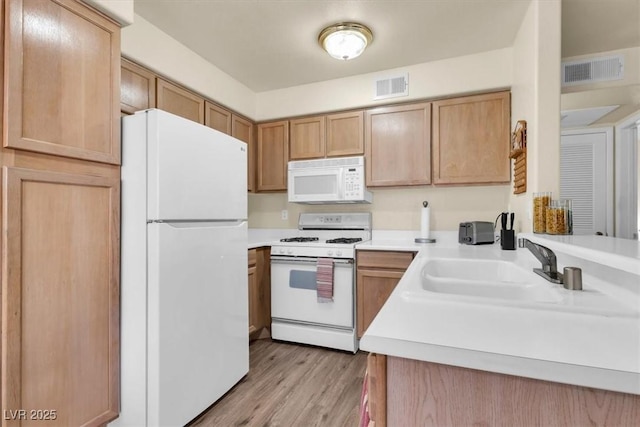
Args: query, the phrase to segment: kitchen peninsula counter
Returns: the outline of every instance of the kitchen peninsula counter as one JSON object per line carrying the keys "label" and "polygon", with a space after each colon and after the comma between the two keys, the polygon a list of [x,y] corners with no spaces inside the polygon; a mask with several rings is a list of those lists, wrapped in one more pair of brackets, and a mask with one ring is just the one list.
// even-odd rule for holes
{"label": "kitchen peninsula counter", "polygon": [[[557,304],[511,302],[497,299],[426,292],[421,287],[422,268],[430,258],[491,259],[513,262],[526,269],[539,268],[539,263],[528,250],[502,251],[498,244],[478,246],[458,245],[455,232],[436,233],[437,242],[433,244],[413,244],[409,238],[391,239],[383,234],[382,239],[374,233],[373,240],[357,245],[358,250],[415,250],[418,254],[392,294],[361,339],[359,348],[373,353],[556,382],[640,395],[640,300],[639,277],[626,271],[617,276],[623,283],[608,283],[602,279],[612,267],[596,265],[589,259],[583,267],[584,289],[580,295],[553,284],[565,302]],[[563,254],[558,251],[559,271],[563,266]],[[542,244],[549,242],[537,234],[534,239]],[[626,257],[630,250],[627,246],[620,257]],[[607,253],[610,259],[617,254]]]}

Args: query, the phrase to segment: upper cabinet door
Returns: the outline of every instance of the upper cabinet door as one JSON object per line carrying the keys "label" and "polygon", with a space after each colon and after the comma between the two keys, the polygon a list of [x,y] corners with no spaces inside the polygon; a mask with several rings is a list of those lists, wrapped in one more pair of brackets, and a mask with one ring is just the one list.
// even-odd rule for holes
{"label": "upper cabinet door", "polygon": [[208,101],[205,101],[205,125],[212,128],[229,135],[231,135],[232,129],[232,113],[229,111],[219,106]]}
{"label": "upper cabinet door", "polygon": [[125,59],[122,59],[121,70],[121,81],[120,108],[123,113],[132,114],[137,111],[154,108],[156,104],[156,92],[155,75],[151,72]]}
{"label": "upper cabinet door", "polygon": [[255,161],[254,124],[248,120],[233,114],[232,117],[231,135],[236,138],[246,143],[248,148],[247,153],[248,162],[247,169],[247,173],[248,191],[255,192]]}
{"label": "upper cabinet door", "polygon": [[499,92],[444,100],[433,102],[433,162],[434,184],[510,183],[510,92]]}
{"label": "upper cabinet door", "polygon": [[120,114],[119,110],[120,88],[120,29],[116,24],[79,2],[71,0],[44,0],[34,1],[13,0],[3,2],[6,8],[5,49],[5,105],[11,108],[4,108],[5,137],[2,143],[5,147],[114,164],[120,164]]}
{"label": "upper cabinet door", "polygon": [[342,113],[332,114],[326,116],[326,157],[341,156],[355,156],[364,154],[364,114],[362,110]]}
{"label": "upper cabinet door", "polygon": [[205,103],[204,99],[182,88],[157,77],[157,108],[202,124],[204,124],[204,119]]}
{"label": "upper cabinet door", "polygon": [[289,152],[288,153],[289,141],[289,122],[285,120],[276,122],[258,124],[257,162],[257,191],[280,191],[287,190],[287,172]]}
{"label": "upper cabinet door", "polygon": [[320,158],[325,156],[325,116],[317,116],[290,120],[290,159],[294,160]]}
{"label": "upper cabinet door", "polygon": [[431,103],[418,103],[414,104],[376,108],[365,112],[365,127],[366,185],[371,187],[380,186],[402,186],[431,184],[430,165],[430,133]]}

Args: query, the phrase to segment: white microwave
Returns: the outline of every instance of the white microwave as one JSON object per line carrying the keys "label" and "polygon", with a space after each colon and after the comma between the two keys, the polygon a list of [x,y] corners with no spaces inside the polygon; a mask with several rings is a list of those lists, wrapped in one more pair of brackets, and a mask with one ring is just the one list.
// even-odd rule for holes
{"label": "white microwave", "polygon": [[310,160],[288,162],[288,202],[314,204],[363,203],[371,203],[372,195],[365,187],[365,177],[364,156],[357,157],[350,157]]}

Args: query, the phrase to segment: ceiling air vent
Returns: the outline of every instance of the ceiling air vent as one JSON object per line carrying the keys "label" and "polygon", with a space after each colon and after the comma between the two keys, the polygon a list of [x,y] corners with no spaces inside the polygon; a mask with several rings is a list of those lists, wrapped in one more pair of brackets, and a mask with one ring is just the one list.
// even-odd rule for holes
{"label": "ceiling air vent", "polygon": [[567,86],[592,83],[622,79],[624,74],[624,60],[622,56],[612,56],[608,57],[602,57],[577,61],[562,62],[562,86]]}
{"label": "ceiling air vent", "polygon": [[408,73],[387,78],[381,79],[375,81],[375,91],[374,100],[377,100],[390,98],[404,96],[408,95]]}

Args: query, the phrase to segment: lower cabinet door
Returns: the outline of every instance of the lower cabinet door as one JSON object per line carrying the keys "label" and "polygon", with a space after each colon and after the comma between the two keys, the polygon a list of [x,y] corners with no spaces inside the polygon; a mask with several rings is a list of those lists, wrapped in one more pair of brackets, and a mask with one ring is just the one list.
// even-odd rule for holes
{"label": "lower cabinet door", "polygon": [[387,300],[404,274],[404,271],[373,270],[357,268],[357,334],[359,338],[362,336],[375,317]]}
{"label": "lower cabinet door", "polygon": [[3,196],[2,291],[2,406],[5,417],[13,418],[18,425],[39,424],[50,426],[92,426],[103,425],[117,416],[119,405],[119,271],[120,185],[119,179],[3,167]]}
{"label": "lower cabinet door", "polygon": [[249,317],[249,334],[250,334],[256,331],[261,327],[260,323],[262,319],[261,318],[259,309],[260,309],[257,269],[256,264],[248,268],[248,293],[249,299],[248,303]]}

